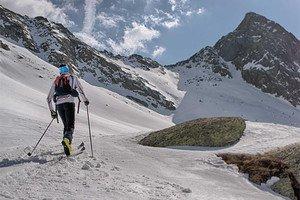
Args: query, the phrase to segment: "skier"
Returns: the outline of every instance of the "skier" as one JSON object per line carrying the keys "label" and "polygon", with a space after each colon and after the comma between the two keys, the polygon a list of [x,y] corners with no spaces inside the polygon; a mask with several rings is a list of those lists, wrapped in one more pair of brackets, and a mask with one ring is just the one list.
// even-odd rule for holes
{"label": "skier", "polygon": [[[89,105],[89,101],[84,93],[82,86],[79,81],[77,77],[71,74],[69,67],[65,64],[59,65],[59,71],[60,75],[56,77],[56,78],[52,85],[47,98],[48,105],[51,113],[51,118],[57,118],[57,110],[61,118],[64,126],[63,135],[62,146],[63,144],[64,151],[67,156],[71,155],[72,151],[72,145],[71,147],[73,137],[75,117],[75,97],[79,97],[79,93],[87,107]],[[53,109],[52,100],[54,101],[56,108],[55,110]]]}

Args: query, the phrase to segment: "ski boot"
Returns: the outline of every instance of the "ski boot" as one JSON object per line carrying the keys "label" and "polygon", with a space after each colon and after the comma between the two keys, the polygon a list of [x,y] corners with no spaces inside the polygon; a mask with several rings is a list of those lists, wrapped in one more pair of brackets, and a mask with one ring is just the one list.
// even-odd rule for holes
{"label": "ski boot", "polygon": [[72,147],[70,142],[68,138],[63,138],[63,141],[61,142],[63,146],[65,154],[67,155],[65,156],[70,156],[72,152]]}

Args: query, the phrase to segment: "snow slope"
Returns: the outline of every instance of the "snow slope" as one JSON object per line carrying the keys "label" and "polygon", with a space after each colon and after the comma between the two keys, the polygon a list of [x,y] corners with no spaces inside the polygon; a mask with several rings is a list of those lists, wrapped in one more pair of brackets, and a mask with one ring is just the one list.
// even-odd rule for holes
{"label": "snow slope", "polygon": [[[236,151],[253,153],[265,151],[272,147],[281,146],[295,142],[300,142],[299,128],[288,126],[247,122],[247,130],[245,135],[239,143],[227,149],[221,150],[208,149],[199,151],[170,149],[166,148],[154,148],[137,145],[136,141],[141,133],[165,127],[172,125],[171,119],[135,104],[127,99],[107,90],[92,86],[82,81],[87,94],[91,101],[91,120],[95,154],[94,158],[89,158],[89,151],[77,156],[61,160],[57,159],[63,154],[60,143],[61,137],[61,124],[53,124],[33,156],[28,158],[24,151],[29,149],[37,141],[50,119],[49,112],[46,105],[46,94],[55,75],[56,69],[38,58],[25,49],[16,46],[1,38],[4,43],[9,44],[10,51],[0,49],[0,77],[1,89],[0,116],[1,120],[0,129],[0,199],[271,199],[283,199],[280,196],[260,189],[252,184],[242,175],[237,172],[236,167],[227,165],[213,154],[219,151]],[[86,113],[83,108],[76,119],[75,145],[84,140],[88,145],[88,136],[86,122]]]}
{"label": "snow slope", "polygon": [[240,71],[236,70],[234,65],[219,58],[221,63],[227,66],[232,78],[225,77],[213,72],[209,64],[204,62],[200,63],[188,63],[182,66],[177,66],[172,69],[173,71],[178,73],[180,81],[178,87],[180,90],[187,91],[179,106],[174,113],[173,121],[177,123],[189,120],[203,117],[222,116],[238,116],[253,121],[275,123],[300,127],[300,107],[293,107],[290,103],[285,100],[263,92],[243,80]]}

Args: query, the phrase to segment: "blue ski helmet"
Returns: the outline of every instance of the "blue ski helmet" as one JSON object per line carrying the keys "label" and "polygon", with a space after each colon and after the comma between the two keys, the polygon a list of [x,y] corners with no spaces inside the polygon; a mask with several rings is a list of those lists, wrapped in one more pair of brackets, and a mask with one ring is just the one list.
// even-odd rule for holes
{"label": "blue ski helmet", "polygon": [[59,68],[59,73],[62,74],[68,74],[69,72],[69,67],[68,66],[64,64],[65,65],[60,65]]}

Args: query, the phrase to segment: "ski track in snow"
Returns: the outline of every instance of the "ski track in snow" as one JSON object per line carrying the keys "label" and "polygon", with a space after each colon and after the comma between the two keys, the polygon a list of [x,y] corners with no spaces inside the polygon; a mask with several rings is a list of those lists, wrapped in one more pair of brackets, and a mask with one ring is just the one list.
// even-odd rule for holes
{"label": "ski track in snow", "polygon": [[[54,122],[34,154],[30,158],[26,154],[35,144],[51,119],[46,103],[46,94],[55,75],[56,69],[38,58],[26,50],[16,46],[2,39],[9,44],[11,51],[0,50],[0,77],[1,89],[0,116],[1,120],[0,129],[0,199],[168,199],[283,199],[280,196],[260,189],[248,181],[243,175],[238,173],[235,166],[225,164],[215,153],[224,152],[234,152],[257,153],[296,142],[300,142],[300,130],[296,127],[268,123],[248,122],[246,131],[240,142],[231,147],[220,149],[205,148],[197,149],[186,148],[181,149],[144,147],[137,144],[137,136],[153,130],[164,128],[172,125],[171,117],[163,116],[136,104],[121,96],[104,89],[91,86],[82,81],[87,94],[91,101],[91,119],[95,156],[90,158],[89,142],[85,109],[82,107],[80,114],[76,115],[76,127],[74,143],[78,144],[84,140],[86,144],[86,152],[76,156],[59,160],[62,155],[62,149],[60,144],[62,125]],[[23,55],[22,59],[18,59],[18,55]]]}

